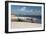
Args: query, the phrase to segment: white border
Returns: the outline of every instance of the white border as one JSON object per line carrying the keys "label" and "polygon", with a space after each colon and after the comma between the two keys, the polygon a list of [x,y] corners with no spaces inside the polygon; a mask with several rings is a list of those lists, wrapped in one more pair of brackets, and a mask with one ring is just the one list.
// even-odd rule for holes
{"label": "white border", "polygon": [[[41,4],[33,4],[21,3],[10,3],[8,4],[9,8],[8,6],[9,11],[8,9],[9,13],[8,11],[9,19],[8,17],[9,21],[8,24],[9,22],[8,27],[9,31],[8,29],[9,32],[20,31],[32,30],[43,30],[44,20],[44,15],[43,17],[44,13],[43,10],[44,12],[44,6]],[[11,5],[18,5],[29,6],[41,6],[42,8],[41,12],[42,10],[41,14],[42,12],[42,20],[41,18],[42,23],[41,26],[42,24],[41,28],[32,28],[20,29],[11,29]]]}

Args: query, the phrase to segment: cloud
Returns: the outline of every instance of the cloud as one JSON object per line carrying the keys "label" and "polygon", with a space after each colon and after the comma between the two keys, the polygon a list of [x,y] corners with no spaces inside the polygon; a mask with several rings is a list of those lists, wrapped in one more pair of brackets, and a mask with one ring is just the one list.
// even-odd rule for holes
{"label": "cloud", "polygon": [[20,7],[22,6],[14,6],[16,7],[12,7],[12,13],[14,10],[14,14],[19,14],[30,15],[41,15],[41,10],[40,12],[41,8],[35,7],[37,8],[32,7],[28,7],[24,6]]}
{"label": "cloud", "polygon": [[26,7],[22,7],[21,10],[21,11],[25,11],[26,9]]}

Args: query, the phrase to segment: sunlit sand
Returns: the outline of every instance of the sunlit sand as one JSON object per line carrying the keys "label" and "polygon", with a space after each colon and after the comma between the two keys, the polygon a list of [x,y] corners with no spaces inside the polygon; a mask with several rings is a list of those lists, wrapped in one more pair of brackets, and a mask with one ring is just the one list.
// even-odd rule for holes
{"label": "sunlit sand", "polygon": [[41,24],[34,23],[22,22],[12,22],[12,27],[11,25],[12,29],[19,28],[34,28],[41,27]]}

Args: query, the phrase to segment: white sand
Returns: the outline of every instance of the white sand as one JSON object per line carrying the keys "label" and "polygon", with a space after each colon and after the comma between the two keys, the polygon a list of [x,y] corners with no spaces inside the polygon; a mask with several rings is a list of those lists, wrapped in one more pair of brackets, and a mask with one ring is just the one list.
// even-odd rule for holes
{"label": "white sand", "polygon": [[41,27],[41,24],[36,23],[32,23],[24,22],[12,22],[12,26],[11,26],[13,29],[18,28],[32,28]]}

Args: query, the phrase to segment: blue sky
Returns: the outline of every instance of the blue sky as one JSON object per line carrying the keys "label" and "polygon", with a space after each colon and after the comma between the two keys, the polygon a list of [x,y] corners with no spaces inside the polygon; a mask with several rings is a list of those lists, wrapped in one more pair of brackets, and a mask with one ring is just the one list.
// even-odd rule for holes
{"label": "blue sky", "polygon": [[27,6],[15,5],[11,5],[11,10],[13,14],[17,14],[18,16],[18,14],[25,15],[41,15],[41,6]]}

